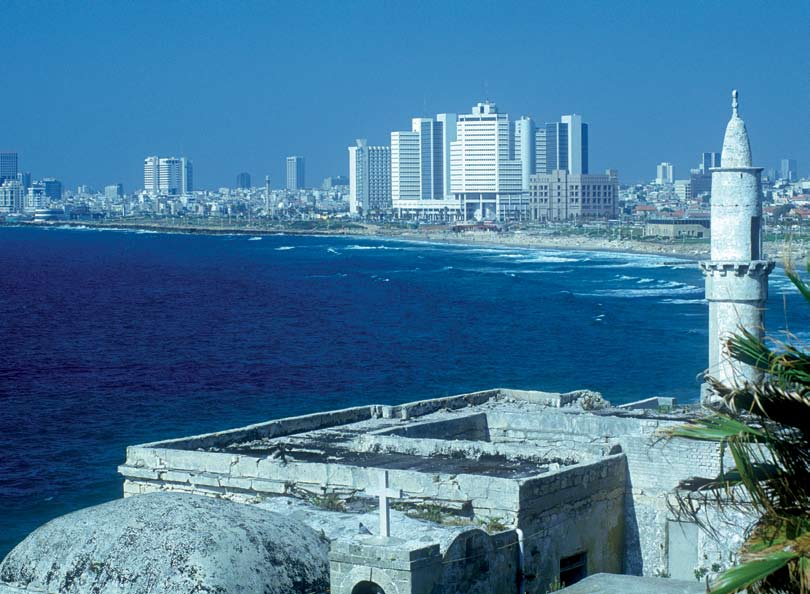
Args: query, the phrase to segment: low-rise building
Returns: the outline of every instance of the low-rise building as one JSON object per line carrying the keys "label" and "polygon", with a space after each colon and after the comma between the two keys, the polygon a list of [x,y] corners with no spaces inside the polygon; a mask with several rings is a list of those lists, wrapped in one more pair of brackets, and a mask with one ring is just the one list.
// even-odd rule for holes
{"label": "low-rise building", "polygon": [[604,175],[572,174],[564,170],[556,170],[548,174],[539,174],[532,177],[530,188],[530,218],[539,221],[561,221],[582,219],[611,218],[616,216],[618,197],[618,179],[614,172]]}

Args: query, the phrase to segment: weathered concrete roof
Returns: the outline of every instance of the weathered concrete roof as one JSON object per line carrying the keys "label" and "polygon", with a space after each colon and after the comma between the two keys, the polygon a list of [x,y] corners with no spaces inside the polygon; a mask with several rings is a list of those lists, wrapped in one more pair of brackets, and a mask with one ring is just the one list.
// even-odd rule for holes
{"label": "weathered concrete roof", "polygon": [[667,578],[644,577],[608,574],[603,573],[590,576],[574,585],[559,591],[563,594],[684,594],[705,594],[705,586],[697,581],[692,582],[686,581],[674,580]]}
{"label": "weathered concrete roof", "polygon": [[727,126],[724,139],[721,158],[721,168],[746,168],[752,166],[752,159],[749,139],[744,121],[739,117],[738,110],[738,98],[737,91],[733,90],[733,111],[732,116]]}
{"label": "weathered concrete roof", "polygon": [[214,498],[176,493],[156,493],[118,500],[62,516],[37,529],[12,551],[0,565],[0,592],[42,592],[66,594],[144,594],[158,592],[166,594],[227,592],[231,594],[260,592],[268,594],[321,592],[328,589],[328,543],[312,529],[292,519],[251,506]]}

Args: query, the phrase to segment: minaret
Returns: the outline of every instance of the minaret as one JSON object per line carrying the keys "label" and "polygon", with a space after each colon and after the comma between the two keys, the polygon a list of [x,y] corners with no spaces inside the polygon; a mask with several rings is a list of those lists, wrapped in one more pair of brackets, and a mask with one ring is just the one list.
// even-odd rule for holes
{"label": "minaret", "polygon": [[712,169],[711,212],[711,260],[700,264],[706,284],[706,297],[709,303],[709,365],[707,373],[729,387],[759,380],[762,373],[750,366],[731,359],[725,343],[730,335],[738,334],[742,328],[757,336],[763,336],[763,311],[768,291],[768,276],[775,264],[762,254],[762,237],[761,168],[753,167],[747,130],[738,113],[738,95],[735,89],[732,93],[732,116],[726,128],[720,167]]}

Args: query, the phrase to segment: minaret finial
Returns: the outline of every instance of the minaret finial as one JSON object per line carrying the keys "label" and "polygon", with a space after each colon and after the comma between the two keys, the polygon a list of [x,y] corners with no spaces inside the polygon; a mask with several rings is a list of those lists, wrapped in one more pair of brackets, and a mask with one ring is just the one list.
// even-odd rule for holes
{"label": "minaret finial", "polygon": [[738,100],[738,92],[735,88],[732,92],[732,100],[733,116],[735,117],[739,117],[738,110],[739,103]]}

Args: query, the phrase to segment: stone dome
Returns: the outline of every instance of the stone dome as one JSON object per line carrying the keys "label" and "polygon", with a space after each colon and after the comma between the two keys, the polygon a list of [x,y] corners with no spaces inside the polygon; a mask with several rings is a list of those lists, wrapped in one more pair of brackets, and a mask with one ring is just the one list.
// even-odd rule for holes
{"label": "stone dome", "polygon": [[732,94],[732,116],[727,126],[724,139],[721,157],[721,168],[740,168],[751,167],[752,161],[749,139],[746,127],[744,121],[739,117],[738,108],[738,95],[735,89]]}
{"label": "stone dome", "polygon": [[180,493],[152,493],[118,500],[62,516],[38,528],[13,550],[0,565],[0,594],[15,592],[57,592],[63,594],[143,594],[159,592],[165,594],[211,593],[226,594],[318,593],[327,591],[329,583],[327,540],[302,523],[252,506],[219,499]]}

